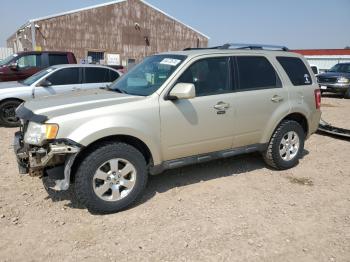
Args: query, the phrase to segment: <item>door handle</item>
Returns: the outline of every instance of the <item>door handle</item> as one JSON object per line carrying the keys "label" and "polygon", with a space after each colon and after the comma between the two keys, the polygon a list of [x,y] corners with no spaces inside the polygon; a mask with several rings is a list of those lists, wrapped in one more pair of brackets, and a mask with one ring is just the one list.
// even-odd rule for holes
{"label": "door handle", "polygon": [[271,99],[272,102],[276,102],[276,103],[280,102],[284,100],[284,98],[278,95],[274,95]]}
{"label": "door handle", "polygon": [[75,87],[73,87],[72,90],[75,91],[81,90],[81,88]]}
{"label": "door handle", "polygon": [[220,101],[222,102],[218,102],[214,107],[214,109],[219,110],[227,110],[230,106],[231,105],[227,103]]}

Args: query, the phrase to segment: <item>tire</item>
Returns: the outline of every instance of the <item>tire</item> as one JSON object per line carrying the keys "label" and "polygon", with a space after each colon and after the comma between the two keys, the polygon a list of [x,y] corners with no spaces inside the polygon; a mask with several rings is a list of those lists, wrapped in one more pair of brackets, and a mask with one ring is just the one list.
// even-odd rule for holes
{"label": "tire", "polygon": [[[74,184],[77,200],[86,207],[92,213],[104,214],[115,213],[124,210],[135,202],[142,195],[147,183],[148,177],[146,161],[143,155],[135,148],[125,143],[113,142],[106,142],[101,144],[91,152],[84,158],[75,175],[75,180]],[[126,175],[124,175],[128,170],[132,170]]]}
{"label": "tire", "polygon": [[19,119],[15,117],[15,110],[22,102],[23,101],[15,100],[8,100],[1,103],[0,104],[0,126],[9,127],[17,127],[21,124],[20,123]]}
{"label": "tire", "polygon": [[[263,158],[268,165],[276,169],[281,170],[289,169],[297,165],[302,154],[304,149],[305,133],[303,129],[299,123],[295,121],[291,120],[284,120],[277,128],[271,138],[267,150],[263,154]],[[287,151],[284,154],[284,149]],[[288,158],[288,153],[290,158]],[[298,144],[296,143],[298,140]]]}
{"label": "tire", "polygon": [[350,99],[350,86],[346,92],[345,91],[344,98],[349,99]]}

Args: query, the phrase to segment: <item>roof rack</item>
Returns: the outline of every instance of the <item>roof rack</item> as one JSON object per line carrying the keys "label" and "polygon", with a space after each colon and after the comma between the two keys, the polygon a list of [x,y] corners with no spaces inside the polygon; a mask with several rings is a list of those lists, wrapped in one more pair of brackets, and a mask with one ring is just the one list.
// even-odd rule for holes
{"label": "roof rack", "polygon": [[258,44],[253,44],[233,43],[228,43],[221,46],[212,47],[208,48],[187,48],[183,50],[185,51],[192,50],[196,50],[215,49],[226,49],[224,50],[231,49],[241,49],[260,50],[276,50],[289,51],[288,47],[276,45]]}

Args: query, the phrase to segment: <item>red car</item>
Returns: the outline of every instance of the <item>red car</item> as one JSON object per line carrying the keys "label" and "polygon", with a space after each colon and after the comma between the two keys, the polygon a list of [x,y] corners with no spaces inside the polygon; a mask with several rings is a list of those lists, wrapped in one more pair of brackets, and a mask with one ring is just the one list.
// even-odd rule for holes
{"label": "red car", "polygon": [[31,52],[23,52],[12,55],[1,61],[0,62],[0,82],[11,81],[17,81],[25,79],[41,70],[53,65],[62,64],[76,64],[77,62],[75,57],[73,53],[69,52],[43,51],[35,51]]}

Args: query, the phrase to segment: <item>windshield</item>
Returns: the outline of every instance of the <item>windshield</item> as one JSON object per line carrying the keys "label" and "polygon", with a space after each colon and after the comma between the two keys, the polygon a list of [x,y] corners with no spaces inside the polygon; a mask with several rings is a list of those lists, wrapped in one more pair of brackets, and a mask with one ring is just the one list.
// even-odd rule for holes
{"label": "windshield", "polygon": [[145,58],[141,63],[136,66],[129,72],[115,82],[113,82],[109,89],[128,94],[142,96],[148,96],[152,94],[160,88],[160,87],[171,75],[180,65],[186,58],[186,56],[176,55],[155,55],[150,57]]}
{"label": "windshield", "polygon": [[55,69],[54,67],[50,67],[50,68],[40,71],[37,73],[24,80],[19,83],[21,83],[28,86],[32,85],[34,83],[41,78],[50,73]]}
{"label": "windshield", "polygon": [[0,62],[0,66],[6,65],[12,60],[19,55],[15,54],[14,54],[9,56],[8,57],[1,61]]}
{"label": "windshield", "polygon": [[350,64],[338,64],[334,66],[328,71],[331,72],[337,72],[346,73],[350,73]]}

